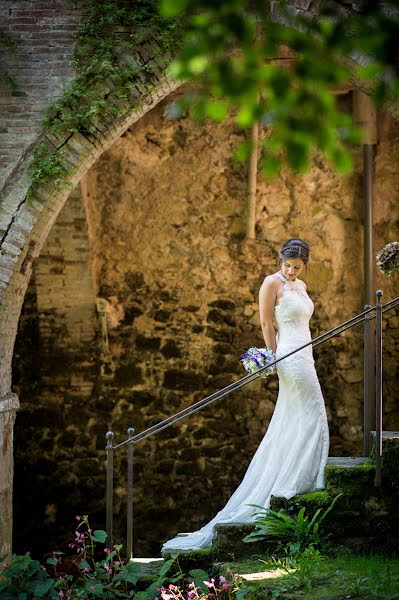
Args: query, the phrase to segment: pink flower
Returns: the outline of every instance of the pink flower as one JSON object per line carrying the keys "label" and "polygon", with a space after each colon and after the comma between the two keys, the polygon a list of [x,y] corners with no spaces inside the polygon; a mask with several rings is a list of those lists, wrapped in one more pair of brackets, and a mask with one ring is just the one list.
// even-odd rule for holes
{"label": "pink flower", "polygon": [[61,590],[58,592],[59,598],[63,598],[64,596],[64,592]]}
{"label": "pink flower", "polygon": [[213,577],[211,580],[211,582],[205,581],[204,580],[204,584],[210,589],[213,588],[215,589],[214,581],[215,582],[214,578]]}
{"label": "pink flower", "polygon": [[93,591],[95,589],[95,585],[91,585],[89,588],[90,591]]}
{"label": "pink flower", "polygon": [[82,519],[83,518],[79,515],[76,515],[76,520],[81,521]]}
{"label": "pink flower", "polygon": [[83,570],[84,573],[87,573],[91,570],[87,567],[85,567]]}
{"label": "pink flower", "polygon": [[111,550],[111,548],[104,548],[104,553],[106,554],[110,554]]}

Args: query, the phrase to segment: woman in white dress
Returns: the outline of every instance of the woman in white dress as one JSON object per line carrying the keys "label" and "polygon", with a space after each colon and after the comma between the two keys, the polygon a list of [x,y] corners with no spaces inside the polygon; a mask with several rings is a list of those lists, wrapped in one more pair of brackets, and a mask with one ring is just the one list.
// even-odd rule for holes
{"label": "woman in white dress", "polygon": [[[271,495],[289,498],[297,494],[322,489],[324,485],[324,468],[327,462],[329,447],[329,434],[324,401],[314,364],[311,345],[278,363],[279,392],[275,409],[267,431],[256,452],[241,483],[227,503],[212,520],[198,531],[173,538],[164,544],[162,552],[196,549],[212,545],[213,527],[217,523],[253,522],[255,509],[249,505],[254,504],[269,508]],[[309,259],[309,245],[299,237],[286,241],[279,253],[280,271],[265,278],[259,293],[260,319],[265,345],[276,353],[276,357],[280,358],[311,340],[309,321],[313,311],[313,304],[306,291],[306,284],[297,278],[305,268]],[[273,316],[277,327],[277,335],[273,321]]]}

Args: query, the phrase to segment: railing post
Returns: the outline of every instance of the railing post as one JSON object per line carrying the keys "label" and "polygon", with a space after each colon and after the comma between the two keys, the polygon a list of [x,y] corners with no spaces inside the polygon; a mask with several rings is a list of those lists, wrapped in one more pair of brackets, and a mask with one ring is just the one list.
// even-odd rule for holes
{"label": "railing post", "polygon": [[107,443],[106,447],[107,459],[107,468],[106,491],[106,521],[107,543],[108,548],[112,548],[113,544],[113,455],[114,449],[113,447],[114,433],[110,431],[106,435]]}
{"label": "railing post", "polygon": [[[363,422],[364,444],[364,449],[363,454],[366,458],[370,456],[370,384],[371,379],[370,375],[374,365],[372,364],[370,348],[371,344],[370,327],[370,315],[369,313],[364,316],[364,407]],[[372,307],[367,303],[363,310],[367,310]]]}
{"label": "railing post", "polygon": [[382,289],[376,292],[377,299],[376,306],[376,376],[375,399],[376,425],[375,448],[375,461],[376,465],[375,484],[376,487],[381,487],[381,470],[382,448],[382,303],[381,299],[383,295]]}
{"label": "railing post", "polygon": [[[127,446],[128,455],[127,466],[127,480],[128,484],[127,505],[127,557],[129,560],[133,558],[133,443],[129,442]],[[134,428],[130,427],[127,431],[129,439],[133,437],[134,433]]]}

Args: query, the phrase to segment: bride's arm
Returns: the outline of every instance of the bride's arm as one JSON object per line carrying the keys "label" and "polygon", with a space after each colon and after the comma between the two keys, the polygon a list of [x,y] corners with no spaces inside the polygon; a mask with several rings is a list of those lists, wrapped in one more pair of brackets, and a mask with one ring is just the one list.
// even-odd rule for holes
{"label": "bride's arm", "polygon": [[260,321],[263,335],[266,347],[271,349],[275,354],[276,348],[276,333],[273,322],[273,317],[277,296],[278,282],[273,278],[269,276],[264,281],[259,292],[259,303]]}

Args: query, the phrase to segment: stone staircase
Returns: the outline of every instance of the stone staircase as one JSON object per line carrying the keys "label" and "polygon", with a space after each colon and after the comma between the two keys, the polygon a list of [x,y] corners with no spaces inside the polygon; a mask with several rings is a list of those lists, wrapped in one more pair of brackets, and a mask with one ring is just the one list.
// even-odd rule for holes
{"label": "stone staircase", "polygon": [[[323,524],[323,535],[328,536],[332,543],[360,549],[395,549],[399,543],[399,432],[383,432],[382,489],[374,487],[375,470],[372,458],[358,457],[329,457],[326,469],[326,488],[321,491],[298,495],[288,500],[280,497],[272,497],[271,508],[276,511],[282,510],[296,514],[304,506],[307,514],[312,515],[317,509],[327,507],[336,495],[342,494]],[[241,540],[254,529],[254,524],[230,523],[220,523],[215,526],[214,544],[212,548],[186,552],[182,556],[183,560],[200,566],[207,562],[239,559],[259,553],[265,553],[269,544],[275,545],[275,542],[246,543]]]}

